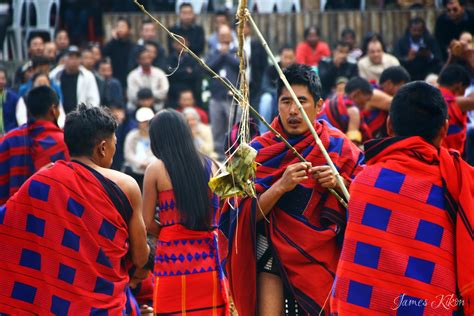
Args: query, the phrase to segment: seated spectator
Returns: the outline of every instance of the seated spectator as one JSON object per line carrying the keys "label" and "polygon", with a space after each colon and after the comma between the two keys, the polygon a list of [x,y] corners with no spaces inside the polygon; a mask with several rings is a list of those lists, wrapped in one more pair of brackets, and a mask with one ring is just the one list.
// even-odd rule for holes
{"label": "seated spectator", "polygon": [[103,84],[104,84],[102,79],[99,75],[95,67],[96,65],[94,57],[91,49],[87,48],[81,51],[81,62],[82,66],[93,74],[97,84],[99,91],[99,96],[101,91],[103,91]]}
{"label": "seated spectator", "polygon": [[80,52],[78,48],[72,45],[68,50],[64,65],[60,65],[51,71],[50,76],[52,82],[54,82],[61,87],[61,91],[63,98],[63,104],[66,114],[76,109],[78,104],[85,104],[89,106],[100,106],[100,95],[94,75],[89,71],[80,65]]}
{"label": "seated spectator", "polygon": [[345,87],[345,95],[336,95],[331,98],[326,100],[318,117],[327,121],[332,125],[347,135],[348,138],[356,144],[360,144],[372,138],[371,131],[363,119],[362,112],[373,95],[373,88],[367,80],[359,77],[355,77],[348,81]]}
{"label": "seated spectator", "polygon": [[34,73],[27,74],[28,71],[31,71],[31,61],[33,57],[42,57],[44,53],[44,40],[42,36],[38,35],[32,35],[28,40],[28,60],[18,68],[15,74],[14,82],[14,86],[17,87],[29,80]]}
{"label": "seated spectator", "polygon": [[0,116],[0,138],[6,133],[18,126],[15,119],[15,109],[19,98],[17,94],[11,89],[7,87],[7,73],[4,68],[0,68],[0,108],[2,112]]}
{"label": "seated spectator", "polygon": [[474,105],[457,102],[457,97],[464,96],[465,90],[470,84],[470,80],[469,73],[462,67],[458,65],[449,65],[440,73],[438,81],[440,90],[448,106],[448,111],[449,125],[447,135],[442,144],[442,146],[459,151],[459,153],[463,154],[465,145],[467,125],[467,112],[470,110],[474,110]]}
{"label": "seated spectator", "polygon": [[181,45],[175,41],[172,44],[172,50],[169,55],[167,61],[167,70],[172,73],[168,78],[170,84],[170,88],[168,94],[167,107],[176,108],[181,91],[186,90],[192,90],[196,100],[197,105],[202,105],[202,90],[203,72],[201,67],[198,62],[182,49]]}
{"label": "seated spectator", "polygon": [[112,76],[113,72],[111,62],[109,58],[105,58],[105,59],[99,62],[98,73],[101,78],[103,83],[101,87],[100,93],[101,100],[100,104],[104,106],[110,106],[112,103],[125,109],[125,99],[123,89],[120,83],[117,79]]}
{"label": "seated spectator", "polygon": [[215,31],[209,36],[207,42],[209,51],[217,50],[219,45],[219,37],[218,35],[220,27],[224,25],[228,26],[231,30],[232,42],[232,46],[238,47],[237,33],[232,28],[228,12],[224,10],[225,11],[216,11],[214,18],[213,26]]}
{"label": "seated spectator", "polygon": [[[166,61],[167,63],[167,57],[165,52],[163,48],[162,50],[155,41],[148,41],[144,43],[143,47],[150,52],[150,53],[152,57],[152,62],[153,66],[157,67],[166,72],[167,70],[166,65],[167,67]],[[138,46],[140,50],[140,48],[142,46]]]}
{"label": "seated spectator", "polygon": [[154,22],[150,20],[144,20],[142,23],[140,33],[140,37],[137,42],[137,48],[144,47],[149,51],[152,45],[156,50],[153,58],[153,62],[154,66],[158,67],[164,70],[163,68],[165,64],[166,52],[164,48],[157,38],[157,32],[156,27]]}
{"label": "seated spectator", "polygon": [[[209,84],[211,95],[209,106],[210,119],[215,149],[219,159],[223,161],[225,157],[224,151],[225,143],[225,134],[228,129],[232,99],[227,88],[220,82],[216,79],[212,79]],[[222,25],[219,29],[219,43],[216,50],[211,50],[206,57],[207,64],[219,74],[219,75],[233,84],[236,84],[238,80],[239,68],[240,62],[236,55],[237,51],[232,39],[232,33],[230,27],[226,25]]]}
{"label": "seated spectator", "polygon": [[[43,56],[34,56],[31,61],[32,65],[31,70],[33,76],[38,73],[42,73],[49,74],[50,70],[50,63],[49,59]],[[20,97],[25,96],[26,92],[32,89],[32,77],[18,88],[18,93]],[[62,100],[62,95],[60,91],[60,87],[53,83],[52,88]]]}
{"label": "seated spectator", "polygon": [[103,58],[101,49],[100,44],[96,43],[91,43],[88,47],[92,53],[94,61],[95,68],[98,69],[99,63]]}
{"label": "seated spectator", "polygon": [[325,98],[332,94],[336,86],[336,79],[342,77],[349,79],[358,76],[358,71],[357,64],[348,61],[347,57],[349,53],[350,49],[349,43],[339,41],[332,53],[332,58],[326,57],[321,60],[318,65],[318,72],[322,85],[322,97]]}
{"label": "seated spectator", "polygon": [[303,64],[311,66],[317,66],[320,60],[325,57],[329,57],[331,54],[330,49],[327,43],[320,40],[320,31],[318,27],[314,26],[311,26],[304,30],[304,35],[305,41],[299,44],[296,49],[296,63]]}
{"label": "seated spectator", "polygon": [[158,106],[155,102],[152,91],[148,88],[143,88],[138,91],[135,104],[137,109],[144,107],[149,108],[153,110],[155,112],[159,111]]}
{"label": "seated spectator", "polygon": [[49,41],[51,42],[46,42],[44,46],[44,57],[46,57],[49,61],[50,65],[55,65],[58,54],[57,48],[55,42],[53,42]]}
{"label": "seated spectator", "polygon": [[159,68],[152,66],[152,57],[149,51],[143,48],[137,55],[137,61],[139,66],[130,73],[127,78],[127,94],[129,105],[135,103],[137,94],[138,91],[143,88],[149,88],[152,92],[159,109],[163,108],[169,88],[169,83],[166,74]]}
{"label": "seated spectator", "polygon": [[436,72],[439,70],[442,57],[436,41],[429,32],[426,27],[425,21],[418,17],[416,17],[410,20],[408,29],[406,31],[403,37],[399,39],[393,53],[410,74],[413,80],[423,80],[429,73]]}
{"label": "seated spectator", "polygon": [[381,75],[379,84],[374,91],[372,98],[367,103],[362,113],[365,121],[371,132],[373,138],[380,138],[388,136],[386,126],[387,119],[391,104],[393,98],[400,88],[411,80],[409,73],[401,66],[393,66],[384,70]]}
{"label": "seated spectator", "polygon": [[[24,95],[25,97],[20,97],[16,106],[15,114],[17,126],[21,126],[24,124],[26,124],[29,119],[29,117],[26,105],[24,99],[28,93],[31,89],[42,86],[46,86],[51,88],[51,82],[49,78],[47,73],[38,72],[33,76],[31,80],[32,84],[29,90],[26,91]],[[57,123],[60,128],[64,127],[66,115],[60,97],[59,99],[59,115],[57,119]],[[53,89],[55,92],[57,91]]]}
{"label": "seated spectator", "polygon": [[123,17],[119,17],[115,25],[114,32],[114,37],[108,42],[107,42],[103,48],[103,55],[111,59],[113,72],[113,76],[118,79],[125,89],[127,86],[127,77],[129,73],[134,67],[136,63],[136,50],[137,52],[136,44],[132,42],[130,33],[131,27],[130,21]]}
{"label": "seated spectator", "polygon": [[198,113],[195,108],[190,107],[183,109],[183,113],[191,129],[195,144],[199,151],[203,154],[214,159],[218,158],[214,150],[214,146],[213,142],[212,133],[210,126],[201,122],[200,117]]}
{"label": "seated spectator", "polygon": [[37,171],[57,160],[69,160],[68,150],[64,141],[64,136],[63,132],[57,125],[57,119],[59,115],[59,100],[55,92],[47,86],[40,86],[32,89],[26,98],[26,106],[31,116],[28,123],[10,131],[0,141],[0,156],[3,157],[0,162],[0,205],[5,204],[7,200],[17,192],[25,181]]}
{"label": "seated spectator", "polygon": [[444,60],[446,60],[448,56],[448,48],[453,39],[458,39],[461,34],[466,31],[474,35],[474,12],[465,9],[465,0],[444,0],[443,3],[445,7],[445,12],[443,13],[437,18],[435,26],[435,36],[441,51]]}
{"label": "seated spectator", "polygon": [[149,164],[155,159],[150,146],[150,139],[148,131],[149,127],[149,122],[154,116],[154,112],[149,108],[144,107],[137,109],[135,117],[139,127],[131,130],[126,137],[124,145],[125,169],[125,173],[133,177],[138,183],[141,189],[143,186],[143,181],[144,173]]}
{"label": "seated spectator", "polygon": [[[279,76],[277,71],[274,65],[268,65],[262,80],[262,93],[259,104],[259,113],[268,123],[272,122],[274,117],[278,114],[278,106],[276,97],[277,89],[277,83]],[[283,70],[295,63],[295,51],[293,47],[287,45],[280,48],[279,53],[279,65]],[[259,122],[258,128],[261,134],[262,134],[269,129],[261,122]]]}
{"label": "seated spectator", "polygon": [[460,65],[470,72],[470,77],[473,78],[474,83],[474,46],[472,43],[472,34],[464,32],[460,37],[459,40],[453,40],[450,45],[448,49],[448,59],[443,67],[444,69],[447,65],[454,64]]}
{"label": "seated spectator", "polygon": [[66,53],[70,45],[70,41],[68,32],[65,30],[59,30],[56,34],[55,38],[55,42],[58,53],[58,55],[62,55],[62,54]]}
{"label": "seated spectator", "polygon": [[367,40],[366,51],[366,56],[362,57],[358,62],[358,68],[360,77],[372,82],[378,83],[380,76],[384,69],[393,66],[397,66],[400,64],[397,58],[385,52],[383,43],[378,35],[374,35]]}
{"label": "seated spectator", "polygon": [[[196,23],[195,19],[195,15],[193,9],[192,4],[188,3],[182,3],[179,8],[179,20],[177,24],[170,28],[170,31],[188,39],[189,43],[188,46],[193,52],[199,56],[204,53],[205,39],[205,34],[204,30],[202,26]],[[168,49],[171,53],[173,50],[173,41],[170,37],[168,40]]]}
{"label": "seated spectator", "polygon": [[347,60],[351,62],[356,63],[362,55],[363,53],[361,49],[355,46],[356,44],[356,34],[354,30],[350,28],[345,28],[341,33],[341,40],[344,42],[349,43],[350,47],[350,51],[348,55]]}
{"label": "seated spectator", "polygon": [[195,101],[192,90],[184,90],[180,92],[180,94],[178,104],[177,111],[182,112],[186,109],[189,108],[193,108],[198,114],[200,118],[200,121],[204,124],[209,124],[209,119],[207,113],[202,109],[197,106],[196,107]]}

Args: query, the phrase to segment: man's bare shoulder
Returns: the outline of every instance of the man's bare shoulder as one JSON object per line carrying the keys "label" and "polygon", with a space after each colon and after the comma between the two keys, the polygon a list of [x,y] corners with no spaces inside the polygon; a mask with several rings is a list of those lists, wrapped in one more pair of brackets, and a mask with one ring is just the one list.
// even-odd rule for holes
{"label": "man's bare shoulder", "polygon": [[141,194],[138,184],[135,179],[128,175],[118,171],[111,169],[102,168],[97,170],[104,176],[119,186],[119,188],[127,194],[130,199],[130,194]]}

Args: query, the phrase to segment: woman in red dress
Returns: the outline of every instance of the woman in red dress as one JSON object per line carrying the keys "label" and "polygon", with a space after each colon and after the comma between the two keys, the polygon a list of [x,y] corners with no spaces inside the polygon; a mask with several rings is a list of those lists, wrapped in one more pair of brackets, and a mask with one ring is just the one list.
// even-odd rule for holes
{"label": "woman in red dress", "polygon": [[208,189],[208,181],[217,168],[211,159],[200,154],[195,147],[191,132],[182,114],[172,110],[162,110],[150,121],[150,139],[153,153],[158,159],[146,169],[144,181],[144,216],[149,234],[157,237],[154,271],[154,314],[159,315],[228,315],[227,286],[218,255],[217,238],[217,213],[220,200]]}

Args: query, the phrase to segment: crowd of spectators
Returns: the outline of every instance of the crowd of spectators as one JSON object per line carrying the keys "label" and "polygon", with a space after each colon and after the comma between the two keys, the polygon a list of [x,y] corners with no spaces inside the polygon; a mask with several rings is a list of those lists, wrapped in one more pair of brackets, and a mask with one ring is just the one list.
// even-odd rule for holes
{"label": "crowd of spectators", "polygon": [[[60,127],[64,124],[64,116],[82,103],[92,106],[109,107],[119,123],[117,134],[117,149],[113,167],[131,174],[140,182],[151,155],[149,138],[145,128],[153,114],[167,106],[183,112],[192,129],[196,145],[205,153],[222,161],[225,157],[226,133],[234,122],[238,107],[232,107],[232,97],[222,83],[206,75],[197,61],[192,58],[175,42],[161,43],[157,40],[157,30],[155,24],[147,20],[142,22],[139,41],[132,41],[130,21],[120,17],[115,24],[112,39],[103,45],[95,44],[79,47],[71,44],[72,32],[60,29],[52,41],[46,43],[41,36],[33,36],[28,41],[28,60],[13,74],[0,70],[0,102],[2,113],[1,128],[4,133],[26,122],[28,116],[23,98],[32,87],[47,85],[56,91],[60,100]],[[436,85],[436,75],[448,64],[460,64],[470,73],[472,90],[474,75],[474,46],[472,38],[474,31],[474,14],[465,8],[463,0],[446,0],[444,12],[437,18],[434,36],[430,34],[423,19],[416,17],[408,21],[406,32],[395,44],[393,52],[388,52],[380,33],[357,34],[351,29],[345,29],[332,49],[321,37],[318,26],[309,26],[304,33],[304,41],[295,46],[285,45],[278,52],[280,66],[284,69],[295,62],[314,66],[322,81],[323,97],[329,99],[335,95],[344,93],[347,81],[361,77],[387,95],[386,104],[390,101],[390,93],[384,92],[385,81],[381,83],[381,76],[385,69],[402,65],[412,80],[426,80]],[[179,21],[170,27],[172,31],[181,36],[185,43],[222,77],[237,85],[239,69],[236,34],[228,14],[221,12],[216,13],[213,34],[206,34],[202,26],[197,23],[191,4],[182,4],[179,10]],[[263,47],[252,35],[251,28],[245,25],[247,70],[250,87],[250,101],[269,122],[277,112],[276,87],[277,72],[269,62]],[[266,127],[261,123],[259,132],[266,132]],[[7,78],[15,79],[7,85]],[[359,47],[358,37],[363,40]]]}

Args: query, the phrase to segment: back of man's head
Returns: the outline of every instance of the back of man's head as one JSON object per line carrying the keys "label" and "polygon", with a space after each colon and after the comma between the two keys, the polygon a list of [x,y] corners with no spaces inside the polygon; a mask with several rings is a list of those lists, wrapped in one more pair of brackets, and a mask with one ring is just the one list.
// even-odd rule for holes
{"label": "back of man's head", "polygon": [[47,86],[40,86],[35,88],[34,88],[27,94],[25,102],[29,114],[35,119],[44,118],[48,113],[51,108],[59,104],[59,100],[56,92]]}
{"label": "back of man's head", "polygon": [[383,71],[379,80],[379,84],[383,84],[387,81],[391,81],[393,84],[397,84],[410,82],[411,78],[410,75],[404,67],[400,66],[393,66],[388,68],[387,68]]}
{"label": "back of man's head", "polygon": [[452,87],[457,84],[461,84],[461,86],[465,87],[469,86],[470,82],[470,77],[468,71],[460,65],[448,65],[439,75],[438,82],[440,86],[447,87],[447,88]]}
{"label": "back of man's head", "polygon": [[373,90],[373,88],[370,83],[366,80],[360,77],[354,77],[347,82],[345,88],[345,93],[348,94],[358,90],[362,92],[364,94],[372,94]]}
{"label": "back of man's head", "polygon": [[448,115],[446,103],[440,91],[436,88],[422,81],[416,81],[407,84],[401,87],[393,99],[390,110],[390,118],[394,134],[397,136],[420,136],[429,141],[434,140],[445,123]]}
{"label": "back of man's head", "polygon": [[[306,65],[300,64],[294,64],[289,66],[284,70],[284,74],[288,81],[290,85],[301,85],[306,86],[313,97],[315,104],[318,102],[321,97],[321,84],[320,79],[314,69]],[[277,87],[277,94],[278,98],[281,95],[282,91],[285,86],[282,80],[278,78]]]}

